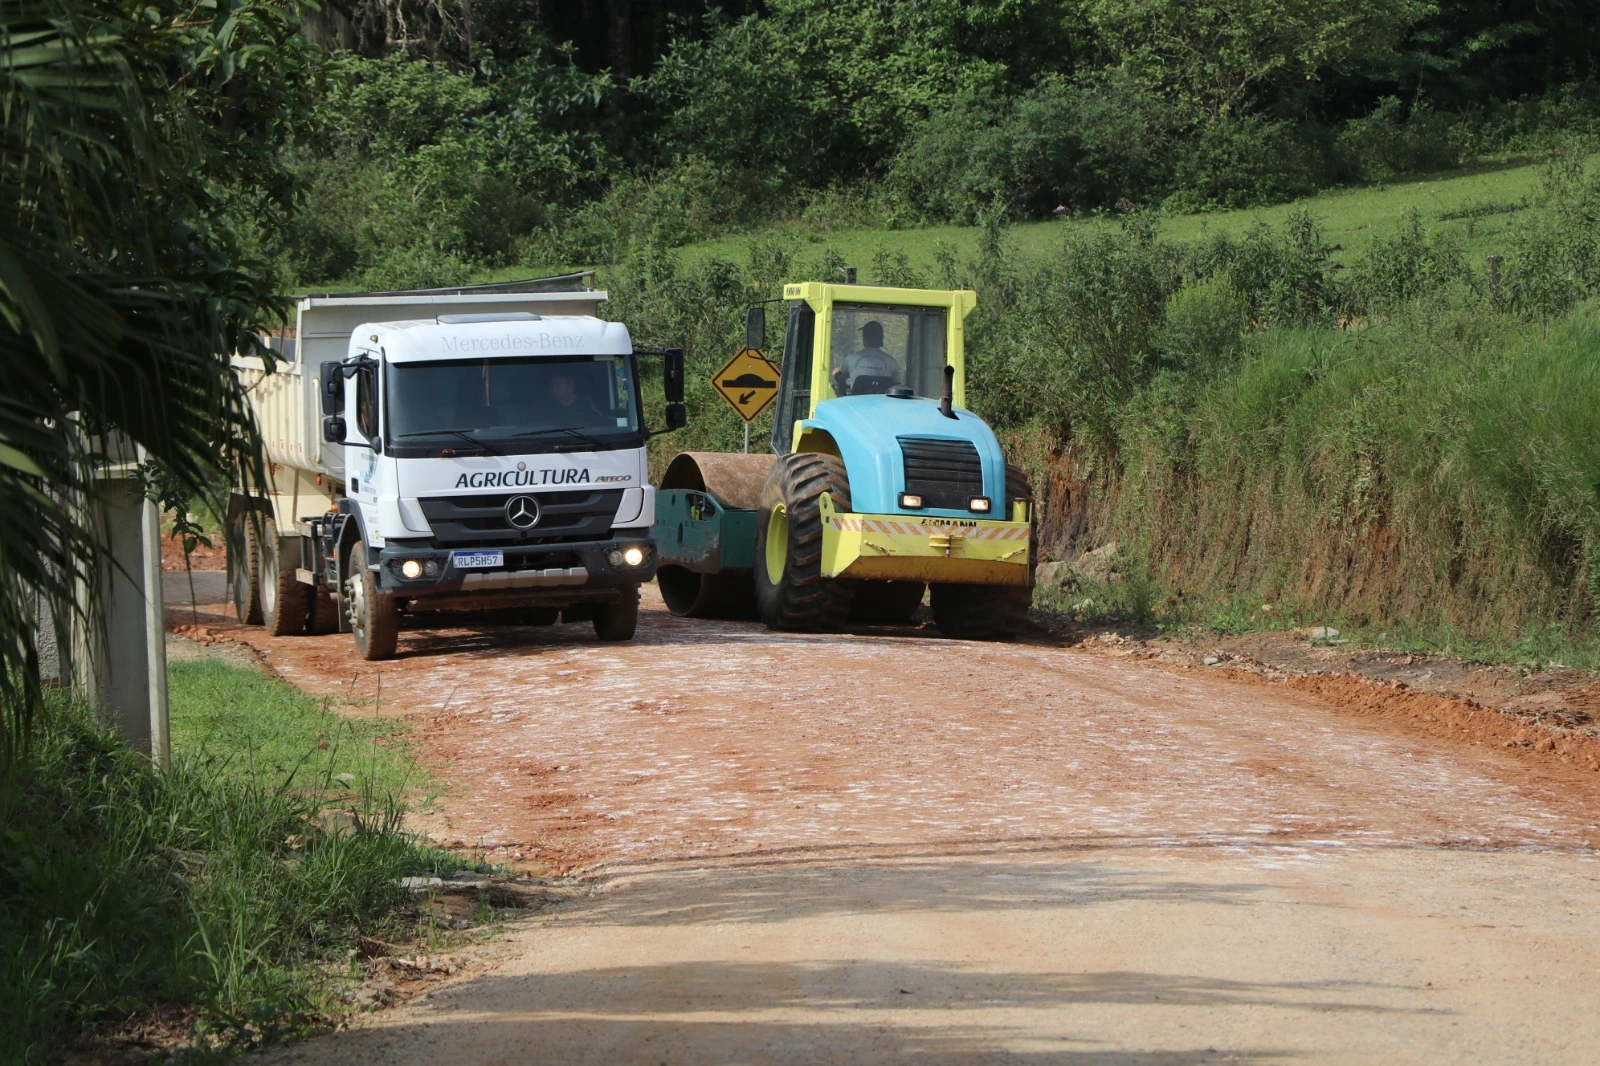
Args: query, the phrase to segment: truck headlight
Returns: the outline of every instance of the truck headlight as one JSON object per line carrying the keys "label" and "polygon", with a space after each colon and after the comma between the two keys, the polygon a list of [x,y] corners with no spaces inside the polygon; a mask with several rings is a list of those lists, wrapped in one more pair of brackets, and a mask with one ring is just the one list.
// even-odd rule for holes
{"label": "truck headlight", "polygon": [[417,579],[423,574],[423,567],[421,562],[415,559],[407,559],[401,565],[401,573],[407,579]]}
{"label": "truck headlight", "polygon": [[623,550],[622,555],[622,559],[625,565],[632,566],[640,566],[644,561],[645,557],[645,553],[643,549],[637,546],[631,546]]}

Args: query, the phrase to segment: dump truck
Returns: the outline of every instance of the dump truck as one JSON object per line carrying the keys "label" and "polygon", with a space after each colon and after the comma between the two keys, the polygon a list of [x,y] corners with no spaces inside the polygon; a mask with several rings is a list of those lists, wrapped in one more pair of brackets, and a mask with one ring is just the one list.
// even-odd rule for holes
{"label": "dump truck", "polygon": [[[595,317],[607,293],[590,288],[589,273],[474,287],[311,296],[298,299],[294,324],[266,342],[276,357],[270,370],[261,357],[234,357],[266,444],[266,485],[243,485],[230,496],[227,518],[228,574],[238,619],[286,635],[336,628],[352,633],[358,653],[370,661],[393,656],[402,613],[495,611],[532,624],[590,622],[601,640],[629,640],[637,624],[639,586],[653,577],[658,560],[651,538],[655,491],[649,483],[644,444],[651,435],[684,425],[682,350],[636,348],[625,325]],[[661,357],[667,403],[664,430],[644,426],[638,362],[641,354]]]}
{"label": "dump truck", "polygon": [[[996,436],[983,420],[965,409],[964,321],[976,305],[976,293],[843,284],[799,283],[784,286],[786,314],[770,455],[681,452],[668,463],[659,485],[654,533],[661,557],[656,580],[668,609],[687,618],[759,616],[776,629],[830,630],[852,623],[906,623],[927,599],[940,634],[959,639],[1002,639],[1016,633],[1030,605],[1035,563],[1032,493],[1022,472],[1008,464]],[[758,303],[746,312],[746,347],[766,348],[766,307]]]}

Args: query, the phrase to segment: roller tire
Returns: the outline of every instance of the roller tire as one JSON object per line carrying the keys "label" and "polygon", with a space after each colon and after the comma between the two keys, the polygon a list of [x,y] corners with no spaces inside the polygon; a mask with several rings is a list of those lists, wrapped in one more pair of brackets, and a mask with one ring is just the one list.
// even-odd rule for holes
{"label": "roller tire", "polygon": [[921,582],[860,580],[856,583],[851,617],[853,621],[869,624],[904,624],[911,621],[922,604],[926,586]]}
{"label": "roller tire", "polygon": [[623,590],[622,598],[616,602],[598,605],[595,610],[593,621],[597,637],[603,641],[617,641],[632,640],[637,628],[640,602],[639,585],[633,585]]}
{"label": "roller tire", "polygon": [[380,592],[376,577],[366,564],[367,553],[364,543],[358,539],[352,546],[350,554],[350,574],[346,581],[343,602],[358,653],[365,661],[380,661],[393,658],[397,647],[399,616],[398,604],[393,598]]}
{"label": "roller tire", "polygon": [[234,525],[228,551],[229,581],[233,591],[234,609],[238,622],[248,625],[259,625],[263,621],[260,591],[260,547],[256,517],[246,512]]}
{"label": "roller tire", "polygon": [[[1030,531],[1027,586],[936,584],[930,586],[930,603],[935,623],[943,636],[953,639],[994,641],[1010,639],[1018,633],[1026,622],[1031,605],[1037,554],[1034,532]],[[1007,465],[1005,507],[1008,513],[1012,499],[1032,499],[1031,489],[1020,469]]]}
{"label": "roller tire", "polygon": [[295,566],[283,566],[282,545],[272,518],[263,522],[263,534],[259,559],[259,579],[262,621],[268,632],[274,636],[296,635],[305,632],[308,620],[307,614],[310,588],[297,580]]}
{"label": "roller tire", "polygon": [[[836,511],[851,510],[849,482],[843,462],[836,456],[813,453],[799,453],[777,457],[762,490],[758,511],[755,562],[756,601],[761,617],[771,629],[829,632],[841,628],[850,618],[854,590],[851,582],[824,577],[821,570],[823,538],[820,499],[823,492],[830,493]],[[768,560],[768,542],[781,524],[785,543],[774,548],[774,558],[782,563],[781,573],[773,574],[773,563]]]}

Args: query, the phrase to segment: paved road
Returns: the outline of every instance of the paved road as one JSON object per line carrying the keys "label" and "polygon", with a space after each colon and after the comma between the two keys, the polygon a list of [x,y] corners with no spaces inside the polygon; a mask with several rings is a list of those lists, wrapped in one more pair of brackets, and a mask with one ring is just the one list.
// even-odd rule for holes
{"label": "paved road", "polygon": [[597,645],[580,628],[408,631],[398,660],[377,670],[356,661],[344,636],[279,640],[247,634],[283,675],[313,691],[382,694],[384,713],[415,712],[423,744],[455,784],[433,834],[594,880],[594,891],[516,926],[493,967],[414,1004],[282,1054],[289,1061],[649,1063],[876,1062],[1592,1062],[1600,1042],[1599,776],[1487,748],[1421,737],[1270,687],[1163,671],[1139,662],[1046,647],[955,644],[911,630],[831,637],[774,635],[754,625],[681,622],[650,601],[637,642]]}

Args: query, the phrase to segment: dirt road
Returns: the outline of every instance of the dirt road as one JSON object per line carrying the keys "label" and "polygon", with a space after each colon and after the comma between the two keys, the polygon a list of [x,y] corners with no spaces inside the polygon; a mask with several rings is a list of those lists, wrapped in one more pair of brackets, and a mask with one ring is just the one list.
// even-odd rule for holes
{"label": "dirt road", "polygon": [[400,659],[377,670],[356,661],[345,636],[279,640],[246,634],[284,677],[313,691],[382,695],[384,713],[415,712],[425,752],[445,762],[453,790],[428,828],[438,839],[491,848],[491,856],[593,878],[593,890],[514,927],[492,966],[410,1005],[279,1055],[287,1061],[640,1063],[917,1062],[1593,1062],[1600,1042],[1600,774],[1514,752],[1419,735],[1268,685],[1227,681],[1045,646],[955,644],[910,629],[831,637],[772,634],[753,624],[681,622],[649,600],[638,641],[600,646],[579,627],[405,633]]}

